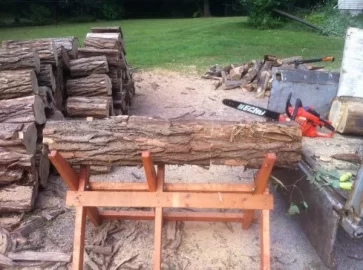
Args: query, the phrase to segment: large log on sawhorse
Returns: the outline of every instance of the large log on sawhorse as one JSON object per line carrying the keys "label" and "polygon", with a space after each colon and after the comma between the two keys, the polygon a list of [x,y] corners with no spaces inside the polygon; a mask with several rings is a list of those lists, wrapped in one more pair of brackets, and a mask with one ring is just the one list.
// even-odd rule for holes
{"label": "large log on sawhorse", "polygon": [[[143,152],[142,157],[147,183],[144,187],[145,191],[139,189],[140,183],[93,183],[89,183],[90,173],[90,166],[82,166],[79,176],[63,157],[56,150],[48,156],[69,187],[66,202],[67,206],[76,207],[73,255],[73,269],[83,269],[83,262],[85,243],[86,215],[90,218],[93,224],[99,226],[102,221],[126,219],[133,220],[155,220],[153,264],[155,270],[161,269],[162,245],[162,231],[163,221],[235,222],[241,222],[249,227],[251,223],[256,221],[257,217],[247,218],[243,213],[199,212],[192,213],[188,212],[172,211],[164,212],[163,208],[193,208],[234,209],[251,211],[262,210],[261,221],[261,258],[260,265],[262,270],[270,270],[270,235],[269,212],[273,207],[273,197],[268,192],[268,180],[276,159],[276,155],[272,153],[267,154],[253,185],[237,184],[232,185],[228,184],[199,184],[198,188],[192,184],[165,184],[165,165],[158,165],[157,173],[149,151]],[[155,211],[100,211],[97,207],[152,207]],[[100,191],[97,186],[109,187],[108,189]],[[261,194],[255,190],[265,190]],[[180,191],[173,191],[176,187]],[[231,193],[225,190],[234,190]]]}
{"label": "large log on sawhorse", "polygon": [[198,120],[173,120],[134,116],[123,116],[100,120],[88,121],[48,121],[43,131],[44,143],[48,145],[50,150],[57,150],[73,165],[122,165],[129,166],[141,164],[138,156],[144,151],[150,151],[153,155],[154,161],[158,164],[228,165],[235,166],[244,166],[257,169],[262,163],[266,154],[271,151],[275,152],[278,158],[276,166],[283,167],[293,167],[301,160],[302,137],[300,127],[295,123],[278,124],[274,123],[245,123],[224,121]]}

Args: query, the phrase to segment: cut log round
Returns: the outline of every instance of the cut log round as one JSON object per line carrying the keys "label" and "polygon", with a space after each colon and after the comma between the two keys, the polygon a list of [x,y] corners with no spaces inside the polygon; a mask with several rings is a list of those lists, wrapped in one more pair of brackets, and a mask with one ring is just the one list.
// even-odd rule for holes
{"label": "cut log round", "polygon": [[66,109],[69,117],[82,117],[87,118],[85,117],[104,118],[110,116],[111,97],[69,97],[67,100]]}
{"label": "cut log round", "polygon": [[35,154],[37,137],[37,129],[35,123],[28,123],[24,124],[20,123],[19,124],[15,123],[2,123],[0,131],[0,147],[8,151],[26,154]]}
{"label": "cut log round", "polygon": [[48,179],[50,168],[50,164],[48,156],[49,152],[47,146],[41,143],[37,145],[37,147],[35,157],[35,166],[38,172],[39,185],[43,188],[47,188]]}
{"label": "cut log round", "polygon": [[91,28],[91,32],[94,33],[119,33],[121,34],[121,38],[123,38],[123,33],[121,27],[120,27],[114,26],[116,27],[95,27]]}
{"label": "cut log round", "polygon": [[121,51],[121,42],[115,39],[104,38],[94,37],[89,37],[84,40],[84,46],[88,48],[103,49],[115,49],[119,51]]}
{"label": "cut log round", "polygon": [[333,100],[329,115],[329,121],[331,121],[337,132],[344,134],[348,134],[363,135],[363,98],[353,97],[337,97]]}
{"label": "cut log round", "polygon": [[122,59],[120,59],[120,51],[116,49],[105,49],[87,48],[80,48],[78,52],[78,57],[81,58],[88,58],[98,56],[102,56],[102,55],[106,56],[109,66],[121,67],[121,61],[125,61]]}
{"label": "cut log round", "polygon": [[38,73],[40,70],[40,59],[38,54],[35,50],[33,51],[26,50],[20,49],[0,49],[0,70],[10,70],[29,69],[33,69]]}
{"label": "cut log round", "polygon": [[71,76],[74,77],[78,77],[87,76],[93,74],[105,74],[109,72],[109,67],[106,56],[95,56],[95,57],[76,59],[78,60],[71,60],[70,63],[70,68]]}
{"label": "cut log round", "polygon": [[40,69],[40,73],[38,75],[38,85],[41,86],[46,86],[52,89],[54,93],[56,87],[56,83],[54,74],[52,69],[52,65],[48,64],[43,64],[45,65],[41,65]]}
{"label": "cut log round", "polygon": [[99,33],[99,32],[97,33],[87,33],[86,38],[104,38],[117,40],[122,41],[121,34],[116,32],[116,33],[105,32]]}
{"label": "cut log round", "polygon": [[65,37],[55,38],[54,40],[57,51],[59,57],[61,54],[61,46],[63,46],[66,51],[71,59],[77,59],[78,54],[79,42],[78,38],[73,36],[69,36],[71,37]]}
{"label": "cut log round", "polygon": [[36,196],[36,188],[32,186],[19,186],[14,184],[14,185],[7,186],[0,188],[0,212],[28,212],[33,209],[34,203]]}
{"label": "cut log round", "polygon": [[27,50],[32,53],[34,49],[38,52],[41,64],[47,64],[58,65],[58,56],[56,48],[55,43],[52,39],[34,39],[32,40],[27,40],[21,41],[11,40],[3,41],[2,46],[3,49],[20,49]]}
{"label": "cut log round", "polygon": [[39,96],[30,96],[26,97],[6,100],[0,100],[0,123],[28,123],[35,122],[40,125],[44,124],[46,120],[45,113],[45,106],[42,100]]}
{"label": "cut log round", "polygon": [[110,166],[115,164],[128,166],[141,164],[141,151],[150,151],[156,164],[184,164],[207,165],[214,164],[243,166],[255,168],[261,165],[267,153],[276,153],[277,159],[276,166],[281,167],[296,166],[301,159],[302,135],[298,123],[243,123],[237,122],[197,120],[192,121],[159,119],[135,116],[121,116],[107,119],[88,121],[66,121],[58,122],[48,121],[43,131],[43,143],[48,145],[50,151],[56,150],[73,165],[85,164]]}
{"label": "cut log round", "polygon": [[38,84],[36,75],[34,71],[30,69],[23,70],[0,71],[0,99],[2,100],[6,99],[10,99],[28,96],[38,94]]}
{"label": "cut log round", "polygon": [[66,85],[67,91],[67,95],[70,96],[92,97],[93,96],[110,96],[112,93],[112,87],[111,80],[109,76],[105,74],[92,74],[92,75],[82,78],[68,80]]}

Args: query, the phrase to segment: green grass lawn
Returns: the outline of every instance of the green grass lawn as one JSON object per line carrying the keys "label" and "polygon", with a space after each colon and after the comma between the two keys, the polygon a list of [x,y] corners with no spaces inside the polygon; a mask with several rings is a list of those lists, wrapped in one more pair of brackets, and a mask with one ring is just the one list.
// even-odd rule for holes
{"label": "green grass lawn", "polygon": [[285,29],[271,30],[257,30],[249,27],[246,22],[246,18],[239,17],[231,18],[214,18],[133,20],[71,24],[62,24],[50,26],[14,28],[0,28],[0,40],[17,39],[27,39],[48,37],[77,36],[82,43],[85,36],[92,26],[121,26],[125,35],[128,62],[134,67],[143,68],[165,68],[175,70],[187,70],[195,66],[200,73],[211,65],[216,64],[226,65],[230,63],[237,63],[255,59],[261,59],[265,53],[285,57],[300,55],[306,58],[329,56],[336,56],[336,63],[326,65],[331,69],[339,70],[341,62],[344,43],[344,39],[323,36],[310,31]]}

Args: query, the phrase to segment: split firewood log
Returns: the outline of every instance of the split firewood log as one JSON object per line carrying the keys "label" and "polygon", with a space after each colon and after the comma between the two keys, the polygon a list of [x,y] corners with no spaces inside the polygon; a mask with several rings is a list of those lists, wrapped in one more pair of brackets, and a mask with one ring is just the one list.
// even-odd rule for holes
{"label": "split firewood log", "polygon": [[82,117],[87,118],[85,117],[104,118],[110,116],[110,109],[112,98],[110,97],[78,97],[74,96],[67,99],[66,107],[67,113],[69,117]]}
{"label": "split firewood log", "polygon": [[41,98],[37,96],[31,96],[19,98],[4,100],[0,100],[0,123],[28,123],[35,122],[40,125],[44,124],[46,120],[45,113],[45,106]]}
{"label": "split firewood log", "polygon": [[91,96],[110,96],[112,93],[112,85],[111,80],[109,76],[105,74],[92,74],[86,77],[68,80],[66,85],[67,91],[67,95],[70,96],[93,97]]}
{"label": "split firewood log", "polygon": [[104,38],[98,37],[89,37],[84,40],[84,45],[86,48],[105,49],[115,49],[121,52],[121,42],[115,39]]}
{"label": "split firewood log", "polygon": [[36,194],[35,187],[31,186],[21,186],[13,184],[14,185],[8,185],[0,188],[0,212],[28,212],[32,210],[34,205],[35,197]]}
{"label": "split firewood log", "polygon": [[34,71],[30,69],[26,69],[22,70],[0,71],[0,100],[10,99],[23,97],[38,94],[38,84],[36,75]]}
{"label": "split firewood log", "polygon": [[52,89],[53,91],[54,92],[56,88],[56,82],[52,67],[52,65],[48,64],[42,64],[40,68],[40,72],[38,75],[38,85],[41,86],[46,86]]}
{"label": "split firewood log", "polygon": [[58,65],[58,61],[57,52],[56,48],[55,43],[52,39],[35,39],[31,40],[22,40],[24,41],[9,40],[3,41],[2,46],[3,49],[21,49],[25,51],[32,52],[36,50],[39,56],[41,64],[47,64]]}
{"label": "split firewood log", "polygon": [[36,50],[31,51],[22,49],[0,49],[0,70],[9,70],[30,69],[34,69],[34,71],[38,73],[40,70],[40,60],[39,55]]}
{"label": "split firewood log", "polygon": [[1,127],[0,132],[0,147],[8,151],[26,154],[35,154],[37,137],[37,129],[35,123],[1,123],[0,126]]}
{"label": "split firewood log", "polygon": [[337,97],[333,100],[329,114],[329,119],[332,123],[337,132],[344,134],[348,134],[363,135],[363,98],[355,97]]}
{"label": "split firewood log", "polygon": [[59,56],[61,55],[61,47],[63,46],[66,51],[71,59],[77,59],[78,55],[79,41],[77,37],[73,36],[68,36],[70,37],[66,37],[54,38],[55,45]]}
{"label": "split firewood log", "polygon": [[114,165],[136,165],[141,164],[141,151],[150,151],[156,164],[185,164],[206,165],[215,164],[244,166],[254,168],[259,167],[264,159],[266,154],[270,152],[276,153],[278,167],[295,167],[301,159],[302,135],[299,125],[295,122],[287,123],[245,123],[228,121],[204,120],[172,120],[135,116],[118,116],[107,119],[88,121],[81,120],[67,121],[47,121],[43,133],[43,143],[49,145],[49,151],[56,150],[73,165],[87,164],[107,166]]}
{"label": "split firewood log", "polygon": [[48,147],[41,143],[36,146],[35,163],[35,167],[37,168],[38,174],[39,184],[42,188],[46,188],[47,187],[48,179],[50,168],[50,164],[48,156],[49,152]]}
{"label": "split firewood log", "polygon": [[70,61],[70,68],[71,76],[74,77],[80,77],[87,76],[93,74],[105,74],[109,72],[109,67],[106,56],[102,55],[104,56],[98,56],[73,60]]}

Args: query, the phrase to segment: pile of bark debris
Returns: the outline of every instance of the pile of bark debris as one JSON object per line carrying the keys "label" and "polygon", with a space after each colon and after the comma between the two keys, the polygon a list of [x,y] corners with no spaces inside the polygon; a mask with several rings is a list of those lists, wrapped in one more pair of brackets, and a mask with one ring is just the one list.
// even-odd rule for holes
{"label": "pile of bark debris", "polygon": [[272,67],[279,67],[285,69],[292,69],[315,70],[323,69],[323,67],[304,64],[298,64],[298,61],[302,60],[302,56],[298,56],[287,58],[281,58],[269,55],[265,55],[263,60],[252,60],[246,63],[238,64],[231,64],[225,67],[224,68],[218,65],[213,66],[201,77],[205,79],[210,79],[218,81],[215,86],[215,90],[221,87],[225,90],[229,90],[239,88],[249,92],[256,91],[256,97],[261,98],[268,96],[271,89],[272,81]]}

